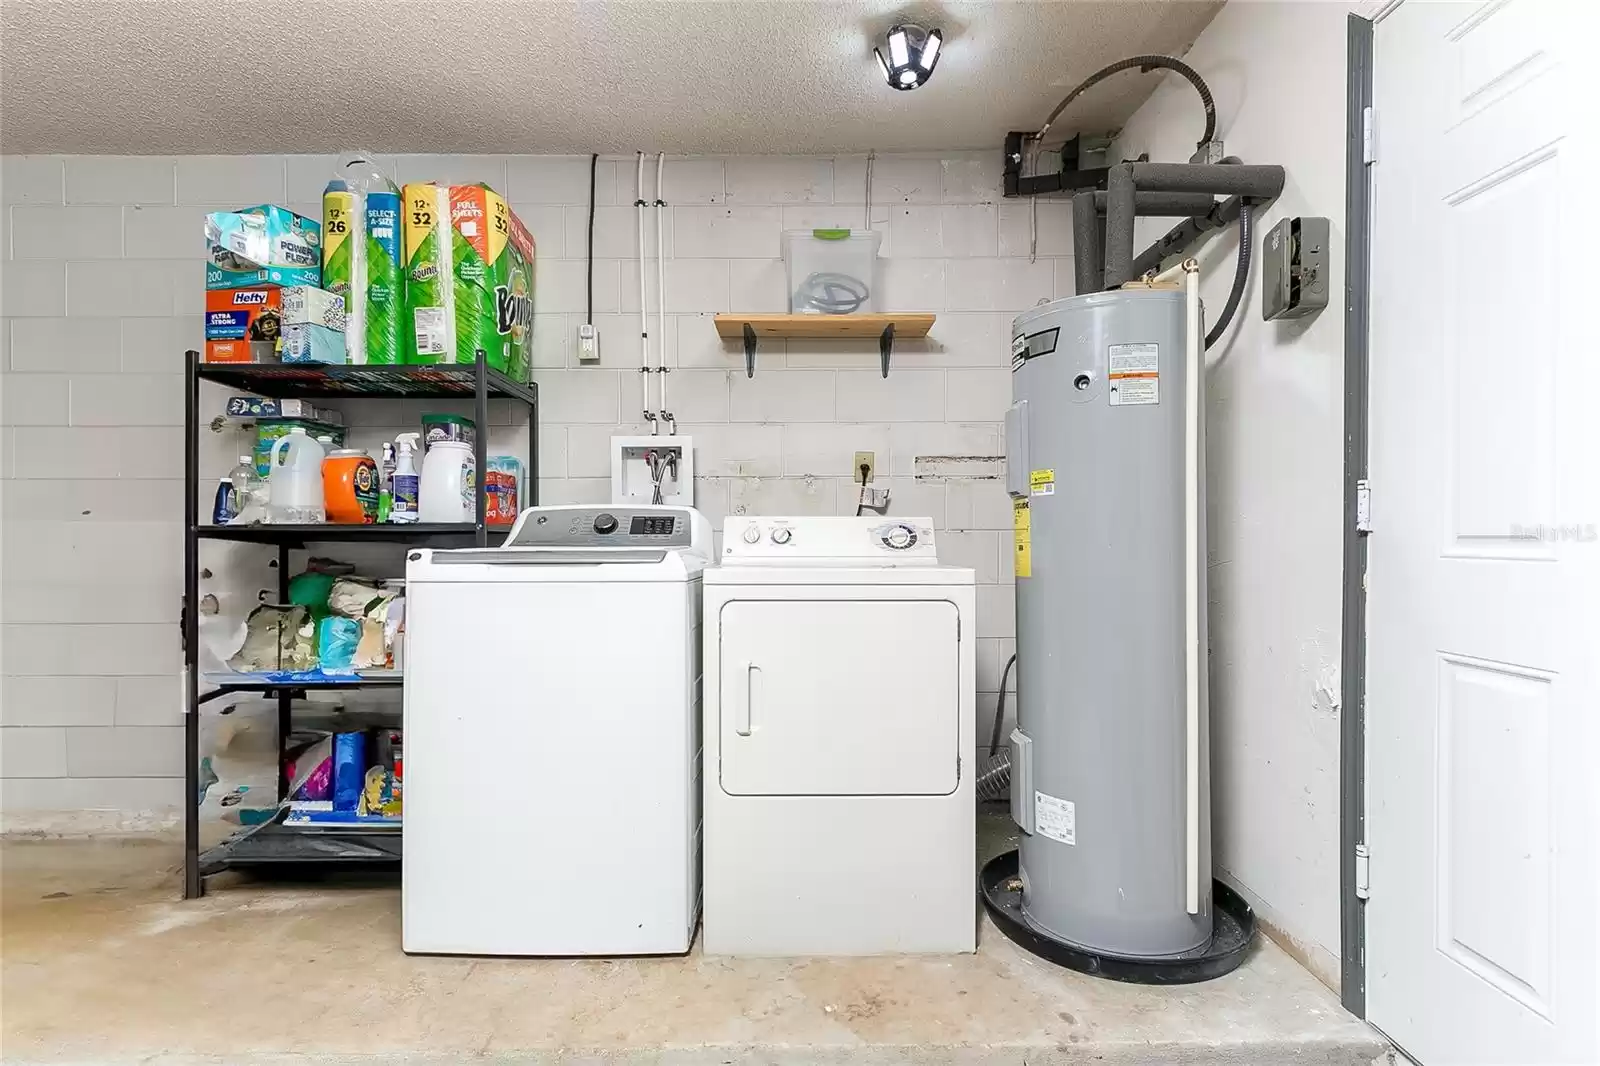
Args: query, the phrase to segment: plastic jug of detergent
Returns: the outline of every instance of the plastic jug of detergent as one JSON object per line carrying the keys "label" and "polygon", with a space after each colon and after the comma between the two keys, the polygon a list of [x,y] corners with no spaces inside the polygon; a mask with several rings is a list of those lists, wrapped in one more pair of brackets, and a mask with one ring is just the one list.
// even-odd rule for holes
{"label": "plastic jug of detergent", "polygon": [[473,447],[461,441],[440,440],[435,442],[427,451],[423,461],[419,490],[419,511],[422,522],[462,523],[476,521],[476,462]]}
{"label": "plastic jug of detergent", "polygon": [[379,490],[377,467],[370,456],[361,449],[342,449],[330,451],[321,464],[327,522],[343,524],[373,524],[378,520]]}
{"label": "plastic jug of detergent", "polygon": [[303,427],[294,427],[290,432],[275,442],[269,454],[267,521],[276,524],[304,524],[323,523],[325,516],[322,471],[324,446],[308,435]]}

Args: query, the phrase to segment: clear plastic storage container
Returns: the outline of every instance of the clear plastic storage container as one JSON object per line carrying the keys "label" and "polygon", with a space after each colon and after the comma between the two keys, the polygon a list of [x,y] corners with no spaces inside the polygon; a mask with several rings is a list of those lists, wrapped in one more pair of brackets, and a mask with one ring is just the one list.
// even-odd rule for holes
{"label": "clear plastic storage container", "polygon": [[783,232],[783,254],[788,280],[790,313],[843,314],[880,311],[878,253],[881,236],[878,232],[841,229],[814,229]]}

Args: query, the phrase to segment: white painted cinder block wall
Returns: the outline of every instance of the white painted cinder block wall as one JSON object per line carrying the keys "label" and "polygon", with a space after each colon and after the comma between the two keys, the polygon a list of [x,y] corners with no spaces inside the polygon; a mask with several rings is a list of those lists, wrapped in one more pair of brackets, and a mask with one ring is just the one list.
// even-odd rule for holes
{"label": "white painted cinder block wall", "polygon": [[[1340,947],[1339,868],[1339,688],[1342,562],[1344,205],[1345,187],[1346,3],[1231,3],[1222,10],[1184,58],[1207,80],[1216,100],[1219,133],[1229,151],[1249,163],[1280,163],[1288,169],[1284,194],[1259,220],[1259,236],[1282,217],[1324,215],[1332,221],[1330,307],[1308,321],[1262,322],[1259,258],[1231,333],[1209,352],[1207,469],[1214,839],[1218,868],[1295,947],[1324,981],[1337,988]],[[1171,76],[1126,125],[1118,148],[1124,158],[1146,151],[1156,160],[1186,160],[1203,128],[1199,101],[1187,83]],[[1233,276],[1236,235],[1213,238],[1201,256],[1206,309],[1219,313]],[[1147,242],[1163,231],[1162,219],[1140,223],[1139,238]]]}
{"label": "white painted cinder block wall", "polygon": [[[63,824],[114,826],[169,817],[179,804],[183,747],[178,682],[181,579],[182,352],[202,339],[201,217],[206,211],[276,201],[317,217],[331,157],[8,157],[3,160],[0,280],[0,504],[4,518],[0,606],[0,802],[7,829]],[[871,449],[893,492],[892,513],[930,515],[939,527],[942,557],[978,570],[979,681],[985,736],[1001,666],[1012,650],[1014,604],[1008,541],[1010,511],[1000,480],[917,478],[917,457],[1001,454],[1000,424],[1010,396],[1007,341],[1012,314],[1072,289],[1067,205],[1041,204],[1038,261],[1029,262],[1027,204],[1000,202],[999,151],[877,158],[874,169],[873,225],[884,233],[884,291],[889,308],[939,312],[929,340],[899,342],[890,379],[879,379],[876,342],[763,341],[755,379],[744,378],[742,349],[717,340],[712,312],[784,310],[783,229],[863,224],[865,157],[670,159],[667,174],[667,350],[673,407],[697,446],[697,503],[719,529],[727,513],[852,513],[851,454]],[[608,437],[640,430],[633,160],[602,159],[599,175],[594,299],[604,365],[578,367],[573,349],[584,306],[587,157],[411,157],[391,160],[399,180],[486,181],[505,193],[538,242],[535,376],[543,399],[539,470],[544,503],[601,501],[608,496]],[[413,427],[423,404],[373,403],[343,406],[363,447]],[[238,451],[231,439],[203,434],[202,513]],[[496,404],[491,448],[526,455],[526,429]],[[254,551],[251,547],[207,545],[207,564]],[[205,414],[214,414],[223,391],[207,389]]]}

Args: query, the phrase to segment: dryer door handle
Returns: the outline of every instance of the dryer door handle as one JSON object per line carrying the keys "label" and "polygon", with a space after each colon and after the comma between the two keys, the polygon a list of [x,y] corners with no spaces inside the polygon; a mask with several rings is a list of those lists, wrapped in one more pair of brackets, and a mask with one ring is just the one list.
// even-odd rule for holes
{"label": "dryer door handle", "polygon": [[750,736],[752,732],[751,719],[751,707],[753,700],[754,677],[760,668],[752,662],[745,662],[740,665],[740,671],[743,675],[735,685],[734,728],[738,736]]}

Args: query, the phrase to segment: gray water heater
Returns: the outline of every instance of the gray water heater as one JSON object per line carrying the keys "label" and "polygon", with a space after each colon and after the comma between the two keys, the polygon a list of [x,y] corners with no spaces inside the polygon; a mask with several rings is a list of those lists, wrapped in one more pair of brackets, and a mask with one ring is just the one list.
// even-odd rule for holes
{"label": "gray water heater", "polygon": [[1014,319],[1012,340],[1013,404],[1007,415],[1007,486],[1014,506],[1017,615],[1017,727],[1011,736],[1012,816],[1024,832],[1019,857],[1023,916],[1035,931],[1085,952],[1135,959],[1179,959],[1205,950],[1213,932],[1205,656],[1203,403],[1187,413],[1186,302],[1182,291],[1146,288],[1093,293],[1049,302]]}

